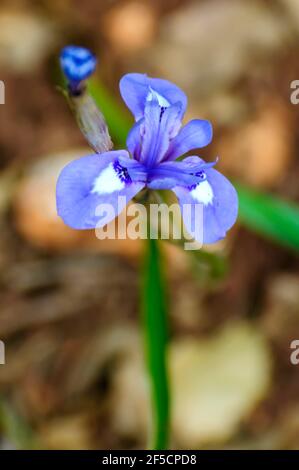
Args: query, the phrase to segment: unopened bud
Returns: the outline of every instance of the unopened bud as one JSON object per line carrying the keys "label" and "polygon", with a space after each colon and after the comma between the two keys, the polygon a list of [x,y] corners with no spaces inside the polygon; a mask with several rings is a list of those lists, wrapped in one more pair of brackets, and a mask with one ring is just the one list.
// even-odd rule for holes
{"label": "unopened bud", "polygon": [[68,98],[71,108],[74,113],[80,128],[85,137],[93,149],[98,153],[106,152],[112,149],[113,145],[109,133],[108,128],[103,115],[88,91],[85,83],[86,79],[95,71],[97,61],[94,55],[87,49],[75,46],[67,46],[62,50],[60,58],[61,67],[67,81]]}

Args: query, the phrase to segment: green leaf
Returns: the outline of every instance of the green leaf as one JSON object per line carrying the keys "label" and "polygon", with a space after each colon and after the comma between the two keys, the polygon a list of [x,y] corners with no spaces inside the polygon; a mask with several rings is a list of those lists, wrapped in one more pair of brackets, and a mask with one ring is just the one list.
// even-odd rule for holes
{"label": "green leaf", "polygon": [[169,435],[169,400],[168,379],[166,359],[168,337],[167,322],[167,308],[165,290],[163,278],[161,271],[161,261],[159,253],[159,245],[157,240],[148,238],[147,242],[147,250],[144,269],[144,286],[142,292],[142,305],[146,355],[151,385],[151,391],[154,421],[152,442],[150,448],[157,450],[166,449]]}
{"label": "green leaf", "polygon": [[298,205],[283,200],[269,194],[264,194],[252,189],[244,187],[242,184],[235,184],[239,197],[239,220],[247,227],[258,233],[267,237],[285,246],[293,249],[299,252],[299,209]]}

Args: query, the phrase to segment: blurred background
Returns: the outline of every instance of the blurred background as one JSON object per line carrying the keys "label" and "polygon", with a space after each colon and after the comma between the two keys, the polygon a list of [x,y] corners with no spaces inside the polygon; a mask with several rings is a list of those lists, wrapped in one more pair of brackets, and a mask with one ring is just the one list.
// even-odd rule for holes
{"label": "blurred background", "polygon": [[[299,204],[299,107],[290,103],[290,82],[299,78],[299,2],[295,0],[156,0],[146,1],[124,0],[0,0],[0,79],[5,83],[5,104],[0,106],[0,340],[5,341],[6,365],[0,365],[0,444],[2,448],[91,449],[122,449],[145,448],[149,418],[149,398],[140,330],[138,293],[142,244],[135,241],[98,241],[93,232],[76,232],[63,225],[55,211],[55,182],[60,169],[70,160],[90,152],[58,87],[60,79],[57,57],[66,43],[91,47],[100,59],[97,74],[107,112],[113,107],[107,96],[115,99],[114,119],[130,118],[119,98],[118,80],[126,72],[142,72],[172,80],[186,91],[190,101],[186,118],[204,118],[213,121],[214,141],[201,155],[208,160],[220,155],[219,167],[226,175],[250,188]],[[224,241],[193,255],[165,243],[164,255],[169,283],[170,333],[169,367],[172,391],[172,448],[244,448],[299,449],[299,365],[290,364],[290,342],[299,338],[299,262],[297,253],[299,232],[295,233],[293,247],[281,245],[239,222]]]}

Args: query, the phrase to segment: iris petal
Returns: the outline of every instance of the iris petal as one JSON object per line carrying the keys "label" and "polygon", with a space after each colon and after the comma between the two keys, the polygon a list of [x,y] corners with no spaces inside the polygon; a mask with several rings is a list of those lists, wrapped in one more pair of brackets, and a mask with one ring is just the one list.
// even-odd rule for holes
{"label": "iris petal", "polygon": [[185,125],[180,131],[177,136],[173,139],[170,145],[167,153],[164,160],[175,160],[186,153],[192,150],[204,147],[210,143],[212,139],[213,132],[211,123],[206,120],[192,120]]}
{"label": "iris petal", "polygon": [[142,119],[135,123],[135,124],[130,131],[128,135],[126,144],[129,151],[135,160],[140,160],[142,144],[141,130],[141,126],[143,123],[144,119]]}
{"label": "iris petal", "polygon": [[162,160],[168,149],[170,141],[175,137],[181,125],[180,114],[181,108],[181,104],[177,103],[166,108],[161,107],[156,98],[146,103],[144,119],[140,126],[140,133],[142,140],[142,144],[140,160],[143,163],[148,167],[154,166]]}
{"label": "iris petal", "polygon": [[186,96],[179,87],[166,80],[155,78],[151,78],[144,74],[132,73],[124,76],[120,82],[120,91],[123,99],[137,121],[143,117],[146,104],[154,96],[159,100],[160,105],[166,107],[167,104],[172,105],[179,102],[181,105],[181,118],[184,114],[187,106],[187,100]]}
{"label": "iris petal", "polygon": [[196,185],[206,179],[205,170],[215,165],[215,162],[207,163],[198,157],[189,157],[181,161],[173,162],[161,162],[158,166],[148,170],[148,181],[147,186],[152,189],[171,189],[178,185],[189,187]]}
{"label": "iris petal", "polygon": [[193,232],[196,225],[193,219],[195,212],[184,209],[184,205],[191,205],[201,204],[203,212],[203,222],[202,233],[193,234],[197,240],[207,244],[216,242],[224,238],[228,230],[232,227],[236,220],[238,211],[238,199],[236,191],[232,184],[219,172],[211,168],[205,170],[206,176],[206,180],[195,187],[187,188],[189,187],[178,185],[172,189],[177,196],[180,204],[185,225],[188,231]]}
{"label": "iris petal", "polygon": [[96,154],[91,155],[81,158],[70,163],[62,170],[57,183],[56,194],[58,215],[63,219],[66,224],[75,229],[89,229],[102,226],[98,210],[101,205],[111,205],[111,210],[109,220],[105,216],[105,225],[119,214],[125,206],[145,185],[139,173],[136,180],[134,177],[137,173],[134,168],[130,170],[126,168],[125,163],[129,165],[132,160],[128,158],[128,153],[125,151],[112,151],[100,155]]}

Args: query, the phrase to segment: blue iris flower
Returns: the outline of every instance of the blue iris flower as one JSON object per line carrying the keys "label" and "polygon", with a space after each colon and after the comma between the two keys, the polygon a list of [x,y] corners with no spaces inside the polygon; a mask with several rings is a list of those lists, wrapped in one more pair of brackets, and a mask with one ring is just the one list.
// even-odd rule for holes
{"label": "blue iris flower", "polygon": [[[236,221],[238,209],[238,198],[235,188],[224,176],[213,168],[216,163],[208,163],[196,156],[187,157],[178,162],[178,158],[195,149],[203,148],[212,141],[212,126],[208,120],[192,120],[183,126],[182,121],[187,105],[186,95],[175,85],[168,81],[136,73],[124,75],[120,82],[120,91],[123,99],[134,116],[136,121],[127,138],[127,149],[89,155],[69,163],[62,171],[57,182],[57,212],[67,225],[76,229],[90,229],[101,226],[96,209],[100,204],[112,204],[116,217],[131,199],[145,187],[156,190],[172,190],[179,200],[186,229],[196,237],[193,231],[195,211],[183,211],[184,204],[194,206],[200,204],[203,209],[203,243],[213,243],[225,237],[227,231]],[[198,237],[202,242],[202,233]]]}

